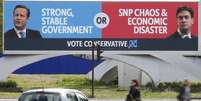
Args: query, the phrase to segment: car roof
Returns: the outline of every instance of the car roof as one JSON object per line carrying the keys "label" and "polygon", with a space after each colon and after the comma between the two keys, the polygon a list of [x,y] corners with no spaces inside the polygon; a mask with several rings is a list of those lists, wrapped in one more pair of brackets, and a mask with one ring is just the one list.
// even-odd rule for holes
{"label": "car roof", "polygon": [[46,88],[42,89],[34,89],[23,92],[23,93],[27,93],[40,92],[48,92],[59,93],[63,93],[66,92],[64,93],[72,92],[76,92],[81,93],[81,92],[75,89],[71,89],[59,88]]}

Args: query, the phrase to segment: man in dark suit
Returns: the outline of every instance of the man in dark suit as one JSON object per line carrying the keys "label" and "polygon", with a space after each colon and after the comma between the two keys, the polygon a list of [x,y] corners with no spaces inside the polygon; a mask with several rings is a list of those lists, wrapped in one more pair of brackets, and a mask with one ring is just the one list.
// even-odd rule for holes
{"label": "man in dark suit", "polygon": [[193,16],[194,18],[194,12],[192,8],[185,6],[182,7],[179,7],[177,10],[176,14],[177,20],[177,27],[178,25],[177,31],[170,36],[169,39],[179,39],[177,38],[186,39],[192,39],[196,37],[192,36],[191,30],[192,28],[192,26],[194,22]]}
{"label": "man in dark suit", "polygon": [[5,39],[14,39],[25,38],[29,39],[36,38],[42,38],[39,31],[34,30],[26,28],[27,23],[30,16],[30,12],[29,8],[25,7],[27,6],[22,5],[19,5],[15,6],[15,7],[13,11],[13,18],[14,28],[7,31],[4,35]]}
{"label": "man in dark suit", "polygon": [[190,82],[191,81],[185,80],[183,86],[180,88],[178,93],[179,93],[177,97],[178,100],[181,101],[190,101],[191,100],[190,91],[191,91],[190,86],[191,85]]}

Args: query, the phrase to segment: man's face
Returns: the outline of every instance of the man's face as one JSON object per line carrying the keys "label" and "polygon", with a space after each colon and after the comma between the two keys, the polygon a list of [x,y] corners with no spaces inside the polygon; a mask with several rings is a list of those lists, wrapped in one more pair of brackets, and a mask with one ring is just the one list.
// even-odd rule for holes
{"label": "man's face", "polygon": [[133,87],[134,85],[135,87],[136,83],[132,81],[131,84]]}
{"label": "man's face", "polygon": [[191,29],[193,23],[193,19],[190,14],[190,12],[186,11],[180,11],[182,12],[178,13],[177,17],[177,21],[178,27],[181,31],[187,31]]}
{"label": "man's face", "polygon": [[26,26],[27,21],[28,17],[27,14],[27,10],[23,8],[18,8],[14,11],[13,15],[13,19],[14,25],[18,30],[23,30]]}

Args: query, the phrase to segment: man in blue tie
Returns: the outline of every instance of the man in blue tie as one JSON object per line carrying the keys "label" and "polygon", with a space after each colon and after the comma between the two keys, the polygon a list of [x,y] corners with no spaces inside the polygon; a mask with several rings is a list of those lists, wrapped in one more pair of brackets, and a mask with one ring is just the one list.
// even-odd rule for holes
{"label": "man in blue tie", "polygon": [[4,35],[5,39],[11,39],[9,38],[16,39],[25,39],[23,38],[29,39],[38,38],[42,38],[39,31],[26,28],[27,23],[30,16],[30,12],[29,8],[25,7],[27,6],[21,5],[16,5],[13,11],[13,18],[14,28],[11,29],[7,31]]}

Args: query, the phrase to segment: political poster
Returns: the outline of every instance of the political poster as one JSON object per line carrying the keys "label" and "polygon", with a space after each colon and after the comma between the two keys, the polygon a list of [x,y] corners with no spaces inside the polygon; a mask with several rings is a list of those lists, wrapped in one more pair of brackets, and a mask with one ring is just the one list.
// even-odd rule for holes
{"label": "political poster", "polygon": [[93,44],[96,46],[100,45],[101,49],[105,51],[146,51],[198,51],[198,38],[199,34],[198,27],[198,2],[136,2],[132,1],[126,2],[88,1],[87,2],[81,1],[9,1],[4,1],[4,13],[3,11],[4,19],[3,28],[4,52],[9,54],[9,51],[13,53],[21,51],[25,54],[30,51],[38,53],[45,51],[56,51],[54,52],[63,51],[61,52],[70,51],[91,51]]}

